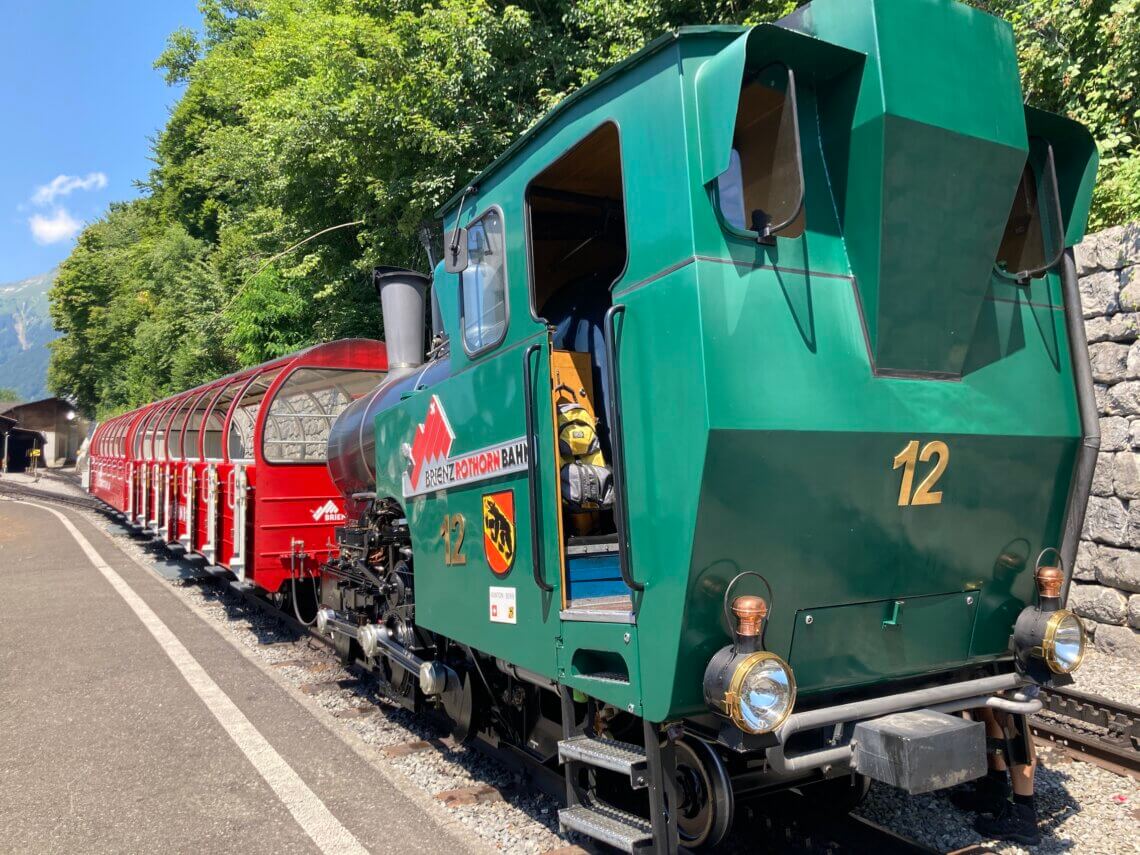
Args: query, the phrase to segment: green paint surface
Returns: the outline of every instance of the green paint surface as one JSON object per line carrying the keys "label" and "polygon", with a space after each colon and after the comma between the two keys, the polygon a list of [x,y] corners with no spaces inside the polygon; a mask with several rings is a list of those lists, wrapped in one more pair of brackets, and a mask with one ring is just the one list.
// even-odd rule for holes
{"label": "green paint surface", "polygon": [[[463,353],[457,322],[457,278],[437,269],[435,280],[452,344],[451,377],[412,395],[377,418],[378,491],[400,498],[404,443],[411,443],[433,395],[442,402],[455,433],[454,454],[523,436],[523,355],[530,344],[542,346],[532,362],[538,429],[537,521],[529,515],[525,472],[407,500],[413,542],[418,623],[656,721],[703,712],[701,677],[710,656],[729,641],[721,604],[727,582],[743,569],[764,573],[774,589],[766,646],[792,662],[804,697],[1005,657],[1012,621],[1032,594],[1032,563],[1041,548],[1058,545],[1080,431],[1059,279],[1055,273],[1021,287],[992,275],[992,263],[1032,134],[1054,140],[1067,244],[1083,229],[1096,159],[1076,125],[1023,110],[1009,27],[973,9],[940,0],[818,0],[785,22],[792,30],[705,28],[669,35],[569,99],[485,171],[457,218],[463,225],[496,204],[505,226],[510,320],[503,344],[473,358]],[[647,589],[634,597],[637,625],[563,621],[547,332],[530,311],[524,196],[530,179],[606,120],[620,129],[629,259],[613,298],[627,307],[619,332],[632,571]],[[723,227],[714,207],[708,164],[719,162],[736,98],[701,97],[702,87],[776,58],[796,68],[805,188],[805,234],[764,247]],[[938,505],[899,506],[901,471],[892,462],[908,443],[938,441],[951,450]],[[518,554],[507,578],[494,577],[483,554],[480,511],[483,492],[514,490]],[[466,519],[465,565],[445,565],[440,527],[446,513]],[[492,623],[487,612],[492,586],[516,589],[517,624]],[[533,579],[531,537],[538,539],[541,574],[556,590],[543,594]],[[881,622],[896,599],[904,601],[900,626],[884,630]],[[820,616],[813,635],[804,634],[806,614]],[[915,485],[930,468],[918,463]]]}

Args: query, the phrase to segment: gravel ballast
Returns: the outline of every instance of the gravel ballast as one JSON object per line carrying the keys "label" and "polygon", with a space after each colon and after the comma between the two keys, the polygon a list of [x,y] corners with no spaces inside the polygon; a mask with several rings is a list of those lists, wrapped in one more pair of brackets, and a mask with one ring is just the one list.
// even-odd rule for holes
{"label": "gravel ballast", "polygon": [[[431,795],[448,817],[492,848],[505,852],[544,853],[584,842],[557,832],[557,803],[537,790],[517,788],[514,774],[496,761],[471,748],[450,745],[432,721],[415,717],[389,700],[376,678],[345,672],[330,649],[309,637],[295,637],[292,629],[207,574],[188,572],[192,580],[168,583],[175,594],[281,683],[292,687],[296,697],[369,760],[409,788]],[[1031,850],[984,840],[972,830],[973,817],[954,809],[944,794],[912,796],[876,783],[858,814],[944,852],[980,845],[987,851],[1006,853],[1041,852],[1140,853],[1140,783],[1086,763],[1073,761],[1055,750],[1042,750],[1038,778],[1038,808],[1043,836],[1042,845]],[[1136,665],[1090,650],[1075,687],[1122,702],[1140,705]],[[160,561],[186,569],[194,563],[169,559],[156,547],[134,538],[99,514],[86,512],[126,554],[153,571]],[[740,832],[723,847],[730,852],[755,851],[755,838]],[[446,795],[451,791],[478,788],[478,797]],[[429,747],[408,751],[407,744],[426,741]]]}

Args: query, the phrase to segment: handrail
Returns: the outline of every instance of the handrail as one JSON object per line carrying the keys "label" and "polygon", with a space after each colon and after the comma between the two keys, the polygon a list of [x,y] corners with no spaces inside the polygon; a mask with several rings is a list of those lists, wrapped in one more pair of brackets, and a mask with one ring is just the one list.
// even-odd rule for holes
{"label": "handrail", "polygon": [[613,322],[617,315],[626,313],[626,306],[619,304],[610,307],[604,316],[604,334],[606,357],[606,378],[608,387],[607,414],[610,430],[614,480],[614,517],[618,535],[619,563],[622,579],[630,589],[640,592],[645,590],[645,584],[633,580],[629,563],[628,518],[626,501],[623,438],[620,402],[620,381],[617,366],[617,354],[616,335]]}
{"label": "handrail", "polygon": [[535,483],[537,476],[537,464],[536,435],[531,366],[531,355],[541,350],[541,345],[536,343],[529,346],[523,354],[523,391],[526,427],[527,467],[528,479],[527,493],[531,521],[530,525],[532,562],[532,571],[535,583],[544,592],[551,592],[555,589],[543,577],[540,566],[540,546],[538,538],[539,510]]}

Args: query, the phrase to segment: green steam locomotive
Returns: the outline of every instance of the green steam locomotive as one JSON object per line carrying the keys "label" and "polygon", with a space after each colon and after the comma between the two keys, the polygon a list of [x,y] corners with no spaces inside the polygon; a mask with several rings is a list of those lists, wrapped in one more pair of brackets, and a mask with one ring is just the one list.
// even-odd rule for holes
{"label": "green steam locomotive", "polygon": [[630,852],[716,845],[728,831],[739,799],[794,786],[831,805],[851,806],[872,777],[918,793],[968,780],[986,769],[982,727],[956,713],[987,705],[1019,716],[1036,710],[1035,686],[1068,677],[1084,652],[1082,624],[1063,607],[1100,439],[1071,249],[1086,225],[1097,160],[1093,140],[1081,125],[1023,104],[1012,32],[1005,22],[951,0],[817,0],[772,25],[687,27],[661,37],[562,101],[441,209],[445,237],[433,276],[378,269],[390,370],[383,384],[340,416],[329,439],[329,469],[349,501],[349,522],[338,531],[339,557],[323,569],[319,625],[345,655],[380,669],[408,705],[442,708],[459,738],[487,737],[566,780],[562,825]]}

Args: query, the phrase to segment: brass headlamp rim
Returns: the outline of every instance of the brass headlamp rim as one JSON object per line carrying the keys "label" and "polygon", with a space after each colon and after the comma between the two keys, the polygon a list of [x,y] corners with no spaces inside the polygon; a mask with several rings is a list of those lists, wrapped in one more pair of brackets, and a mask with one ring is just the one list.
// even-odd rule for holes
{"label": "brass headlamp rim", "polygon": [[[1072,612],[1066,609],[1060,609],[1050,614],[1046,624],[1041,647],[1044,660],[1047,666],[1054,674],[1071,674],[1079,668],[1083,661],[1087,647],[1087,638],[1083,624],[1080,619]],[[1078,628],[1080,636],[1080,642],[1079,653],[1075,662],[1070,668],[1066,669],[1062,667],[1057,659],[1055,651],[1055,637],[1061,622],[1070,617],[1074,619]]]}
{"label": "brass headlamp rim", "polygon": [[[761,734],[773,732],[784,723],[794,708],[796,699],[796,684],[794,674],[791,668],[783,658],[769,651],[762,650],[751,653],[737,663],[723,700],[724,712],[739,729],[749,734]],[[769,727],[757,730],[748,726],[739,712],[740,689],[749,672],[759,663],[768,660],[773,660],[779,663],[787,675],[789,688],[789,703],[777,721]]]}

